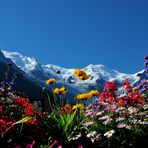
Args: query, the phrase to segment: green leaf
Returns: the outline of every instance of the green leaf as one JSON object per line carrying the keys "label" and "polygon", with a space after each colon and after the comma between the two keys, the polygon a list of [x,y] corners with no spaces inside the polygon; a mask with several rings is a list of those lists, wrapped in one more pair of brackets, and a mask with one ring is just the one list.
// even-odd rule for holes
{"label": "green leaf", "polygon": [[25,123],[29,121],[35,117],[24,117],[24,118],[14,123],[15,124]]}

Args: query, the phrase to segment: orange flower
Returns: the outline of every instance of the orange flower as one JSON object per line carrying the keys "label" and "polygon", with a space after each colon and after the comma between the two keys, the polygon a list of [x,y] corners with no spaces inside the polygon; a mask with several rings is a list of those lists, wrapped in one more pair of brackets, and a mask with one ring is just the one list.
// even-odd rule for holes
{"label": "orange flower", "polygon": [[74,105],[72,109],[74,110],[77,109],[84,109],[84,105],[82,104],[78,104]]}
{"label": "orange flower", "polygon": [[59,88],[55,88],[53,91],[54,94],[59,94],[59,90],[61,90]]}
{"label": "orange flower", "polygon": [[72,113],[73,112],[72,107],[71,105],[67,104],[61,108],[61,112],[62,114],[67,113]]}
{"label": "orange flower", "polygon": [[48,84],[52,84],[56,83],[56,79],[55,78],[51,78],[46,81],[47,86]]}
{"label": "orange flower", "polygon": [[77,100],[82,100],[89,99],[95,96],[98,96],[99,94],[100,93],[96,90],[93,90],[87,93],[82,94],[78,94],[76,97]]}
{"label": "orange flower", "polygon": [[92,94],[92,96],[98,96],[99,94],[98,90],[92,90],[88,93]]}
{"label": "orange flower", "polygon": [[64,87],[60,88],[56,88],[52,91],[56,94],[65,94],[67,91],[68,90]]}
{"label": "orange flower", "polygon": [[72,74],[82,80],[86,80],[90,77],[86,74],[85,70],[75,69],[74,73]]}

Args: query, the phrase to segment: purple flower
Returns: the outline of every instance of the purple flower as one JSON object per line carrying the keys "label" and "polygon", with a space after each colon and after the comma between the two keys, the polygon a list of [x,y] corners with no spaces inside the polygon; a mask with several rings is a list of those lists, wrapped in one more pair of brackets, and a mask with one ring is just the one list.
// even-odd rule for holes
{"label": "purple flower", "polygon": [[86,122],[82,124],[87,127],[92,125],[94,123],[92,122]]}
{"label": "purple flower", "polygon": [[93,117],[95,113],[93,109],[89,109],[91,110],[87,110],[85,116],[88,117]]}
{"label": "purple flower", "polygon": [[117,125],[118,128],[122,128],[127,127],[127,124],[123,123],[121,123]]}

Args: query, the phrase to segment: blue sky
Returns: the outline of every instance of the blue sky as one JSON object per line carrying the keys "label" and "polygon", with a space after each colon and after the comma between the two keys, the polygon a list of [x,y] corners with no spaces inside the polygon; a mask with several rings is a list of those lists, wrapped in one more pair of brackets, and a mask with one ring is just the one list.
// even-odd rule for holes
{"label": "blue sky", "polygon": [[25,55],[36,57],[40,63],[45,64],[49,63],[59,65],[59,66],[75,68],[77,67],[81,68],[90,64],[103,64],[110,68],[113,68],[126,73],[133,73],[143,69],[143,57],[148,54],[148,0],[12,0],[14,1],[6,0],[0,0],[0,48],[11,51],[18,51]]}

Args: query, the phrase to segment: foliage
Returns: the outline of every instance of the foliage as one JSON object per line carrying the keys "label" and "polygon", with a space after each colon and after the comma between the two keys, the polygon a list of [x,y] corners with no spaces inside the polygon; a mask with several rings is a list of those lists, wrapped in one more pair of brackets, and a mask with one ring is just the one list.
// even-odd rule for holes
{"label": "foliage", "polygon": [[[8,72],[11,67],[10,63],[5,74],[5,78],[0,83],[0,135],[1,133],[0,142],[0,147],[13,147],[17,148],[22,147],[30,148],[35,147],[48,148],[46,147],[54,148],[58,147],[61,148],[72,147],[77,148],[94,147],[111,147],[115,148],[133,147],[147,147],[148,145],[148,80],[141,80],[141,83],[136,86],[132,86],[127,78],[122,85],[122,90],[120,94],[116,95],[117,90],[115,82],[106,81],[103,92],[98,93],[98,90],[93,90],[79,94],[75,98],[76,104],[71,105],[68,101],[66,94],[68,91],[65,87],[59,88],[54,88],[52,92],[55,99],[52,102],[48,91],[44,88],[43,90],[47,97],[50,112],[38,112],[30,102],[28,98],[21,97],[13,91],[14,80],[19,76],[14,75],[11,82],[7,81]],[[76,69],[73,75],[84,81],[89,78],[85,70]],[[51,78],[46,81],[46,85],[53,85],[57,81],[53,78]],[[88,105],[87,101],[98,97],[97,101]],[[145,57],[146,74],[147,76],[147,57]],[[139,74],[140,78],[143,74]],[[60,75],[60,72],[56,73]]]}

